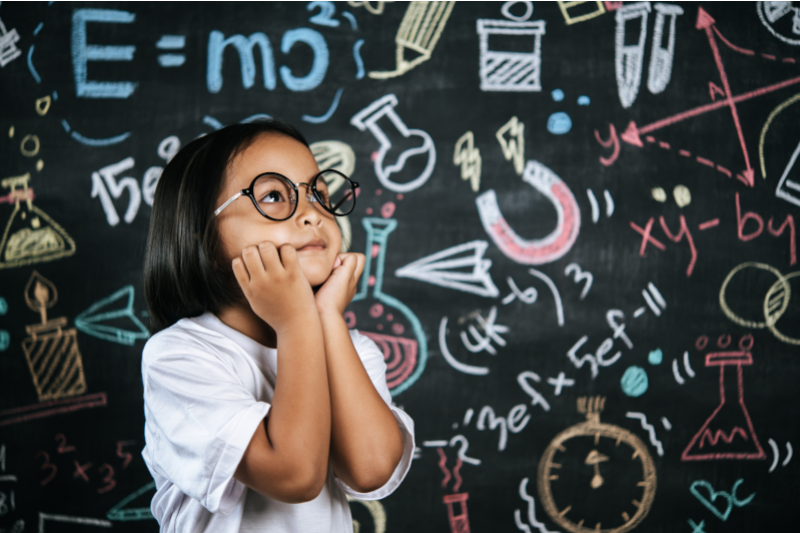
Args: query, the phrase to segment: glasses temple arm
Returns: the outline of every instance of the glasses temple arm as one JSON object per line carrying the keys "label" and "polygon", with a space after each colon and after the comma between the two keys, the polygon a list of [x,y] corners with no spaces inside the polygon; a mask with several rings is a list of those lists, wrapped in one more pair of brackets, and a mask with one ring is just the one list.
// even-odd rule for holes
{"label": "glasses temple arm", "polygon": [[233,196],[229,199],[227,201],[214,211],[214,216],[218,216],[220,212],[234,201],[244,194],[240,191]]}

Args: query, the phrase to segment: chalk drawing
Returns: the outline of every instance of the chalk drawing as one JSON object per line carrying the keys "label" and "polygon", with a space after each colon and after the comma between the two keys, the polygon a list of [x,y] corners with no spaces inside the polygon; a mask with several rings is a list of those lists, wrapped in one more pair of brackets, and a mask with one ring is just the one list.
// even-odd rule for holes
{"label": "chalk drawing", "polygon": [[449,248],[422,258],[402,267],[395,271],[395,276],[414,279],[447,288],[493,298],[499,296],[499,290],[493,282],[489,272],[492,261],[483,257],[488,246],[488,241],[476,240]]}
{"label": "chalk drawing", "polygon": [[[347,11],[343,11],[342,16],[346,18],[349,22],[351,27],[351,30],[356,31],[358,31],[358,26],[357,21],[354,15],[351,13]],[[356,78],[359,79],[361,78]]]}
{"label": "chalk drawing", "polygon": [[[376,533],[385,533],[386,529],[386,515],[385,510],[380,501],[367,501],[355,499],[348,495],[347,496],[347,501],[351,504],[359,504],[364,506],[369,512],[372,518],[373,523],[373,527],[372,531]],[[353,527],[354,533],[359,533],[361,526],[359,522],[353,519]]]}
{"label": "chalk drawing", "polygon": [[107,397],[106,393],[102,392],[80,396],[48,401],[35,404],[7,409],[0,411],[0,427],[16,424],[36,419],[49,417],[58,414],[72,412],[86,408],[99,407],[103,407],[107,405]]}
{"label": "chalk drawing", "polygon": [[692,529],[692,533],[706,533],[704,529],[704,521],[700,521],[700,523],[699,524],[695,523],[692,519],[688,519],[688,523]]}
{"label": "chalk drawing", "polygon": [[506,333],[510,330],[507,326],[496,324],[497,310],[496,306],[491,307],[488,318],[484,318],[480,313],[475,314],[475,318],[483,331],[482,335],[473,324],[468,327],[469,333],[476,342],[476,344],[472,344],[464,331],[460,331],[460,337],[465,348],[472,353],[476,353],[485,351],[493,355],[497,354],[496,350],[491,344],[492,340],[500,346],[506,346],[506,342],[500,335],[500,333]]}
{"label": "chalk drawing", "polygon": [[[47,523],[49,522],[79,524],[82,528],[89,527],[93,527],[112,528],[112,522],[100,519],[88,517],[81,517],[62,515],[60,515],[38,512],[39,517],[38,528],[39,533],[47,533]],[[62,529],[57,527],[56,529]]]}
{"label": "chalk drawing", "polygon": [[[742,366],[751,365],[753,360],[751,350],[754,342],[752,335],[745,335],[740,339],[739,350],[713,352],[706,355],[705,367],[718,366],[720,371],[719,388],[720,403],[693,437],[681,455],[681,460],[742,459],[765,459],[766,455],[761,446],[755,433],[749,413],[744,402],[744,391]],[[738,410],[734,404],[726,407],[725,380],[727,366],[735,367],[737,380],[736,385],[738,401]],[[717,341],[718,348],[729,345],[730,337],[723,334]]]}
{"label": "chalk drawing", "polygon": [[137,508],[127,508],[126,506],[142,495],[156,488],[155,482],[150,482],[143,486],[124,498],[107,512],[106,519],[113,521],[130,521],[154,519],[150,509],[149,505]]}
{"label": "chalk drawing", "polygon": [[649,384],[648,376],[645,370],[638,366],[632,365],[626,369],[621,379],[621,388],[626,395],[633,397],[638,397],[645,393]]}
{"label": "chalk drawing", "polygon": [[335,3],[328,1],[313,1],[306,4],[306,9],[308,12],[312,12],[319,7],[319,13],[309,17],[309,22],[329,27],[340,27],[340,21],[332,18],[336,11]]}
{"label": "chalk drawing", "polygon": [[[330,140],[314,142],[310,145],[310,149],[318,165],[319,169],[324,170],[331,169],[336,170],[347,176],[352,176],[355,171],[356,156],[350,145],[340,141]],[[352,229],[349,216],[336,216],[336,221],[339,226],[342,237],[342,252],[347,252],[352,242]],[[344,179],[334,173],[326,173],[326,180],[329,175],[332,179],[330,183],[326,182],[330,193],[336,192],[344,183]]]}
{"label": "chalk drawing", "polygon": [[87,387],[82,362],[82,358],[77,341],[77,331],[73,328],[63,329],[67,322],[66,316],[47,320],[47,310],[57,302],[58,296],[55,285],[34,270],[25,287],[24,294],[26,303],[31,310],[40,312],[41,323],[26,326],[26,331],[30,336],[23,339],[22,346],[39,401],[60,399],[85,393]]}
{"label": "chalk drawing", "polygon": [[474,136],[472,131],[468,131],[460,137],[456,143],[454,152],[453,163],[460,166],[462,180],[469,180],[472,188],[473,192],[478,192],[480,185],[480,181],[482,165],[482,160],[479,149],[474,146]]}
{"label": "chalk drawing", "polygon": [[673,190],[673,196],[675,201],[679,208],[683,208],[691,203],[691,192],[686,186],[682,185],[676,185]]}
{"label": "chalk drawing", "polygon": [[647,423],[646,414],[635,412],[626,412],[626,418],[636,419],[640,420],[642,428],[648,431],[650,442],[656,449],[659,456],[663,456],[664,454],[663,445],[656,437],[655,429],[653,425]]}
{"label": "chalk drawing", "polygon": [[536,383],[541,383],[541,378],[535,372],[529,371],[522,371],[517,377],[517,381],[522,390],[531,397],[531,405],[540,405],[544,411],[549,411],[550,407],[549,402],[538,392],[537,392],[529,382],[529,379]]}
{"label": "chalk drawing", "polygon": [[[471,533],[467,508],[468,493],[456,493],[458,494],[444,495],[443,500],[447,507],[449,524],[451,533]],[[454,505],[459,504],[459,509],[457,512]]]}
{"label": "chalk drawing", "polygon": [[301,119],[306,122],[317,124],[324,123],[328,121],[335,112],[338,107],[343,92],[343,88],[338,88],[334,96],[333,100],[328,110],[322,115],[317,117],[306,114],[302,115]]}
{"label": "chalk drawing", "polygon": [[[545,33],[545,20],[531,22],[484,19],[478,19],[476,27],[479,38],[479,67],[480,87],[482,91],[527,92],[537,92],[542,90],[541,79],[541,47],[542,37]],[[489,38],[494,35],[500,35],[507,39],[513,39],[519,41],[531,39],[531,51],[522,52],[497,50],[490,48]]]}
{"label": "chalk drawing", "polygon": [[[588,336],[584,335],[567,351],[567,357],[578,370],[588,363],[593,380],[598,376],[600,366],[607,367],[612,365],[618,361],[622,355],[622,351],[618,351],[610,358],[606,360],[605,355],[609,353],[613,347],[614,343],[612,338],[605,339],[598,347],[595,354],[586,354],[579,358],[577,353],[588,340]],[[619,334],[626,336],[623,331]],[[621,324],[622,329],[624,330],[624,324]],[[619,326],[615,331],[620,331]]]}
{"label": "chalk drawing", "polygon": [[[635,2],[624,6],[616,11],[615,50],[615,66],[618,94],[623,108],[629,108],[636,100],[641,82],[647,32],[647,21],[650,10],[650,2]],[[635,34],[633,38],[626,34],[635,29]],[[629,20],[634,23],[628,24]],[[627,42],[636,44],[625,44]]]}
{"label": "chalk drawing", "polygon": [[[34,66],[32,58],[35,47],[33,44],[29,48],[27,56],[27,65],[30,72],[32,76],[37,83],[41,83],[41,78]],[[3,52],[0,52],[0,63],[2,63],[2,58]],[[0,20],[0,24],[2,23]]]}
{"label": "chalk drawing", "polygon": [[[75,325],[78,330],[95,337],[125,345],[133,345],[136,340],[149,338],[149,332],[137,317],[133,308],[134,290],[133,285],[127,285],[109,296],[93,304],[75,318]],[[133,323],[132,329],[123,329],[120,325],[120,319],[126,319]]]}
{"label": "chalk drawing", "polygon": [[503,298],[502,303],[505,305],[509,304],[519,298],[523,303],[528,304],[535,303],[538,297],[538,291],[533,286],[526,288],[523,292],[519,289],[513,279],[509,276],[506,280],[512,292],[511,292]]}
{"label": "chalk drawing", "polygon": [[574,282],[577,284],[583,281],[585,282],[579,298],[583,300],[586,296],[591,288],[593,281],[593,276],[591,272],[583,271],[578,263],[569,263],[565,269],[564,275],[567,276],[574,272]]}
{"label": "chalk drawing", "polygon": [[557,322],[559,326],[564,326],[564,315],[562,302],[560,294],[552,279],[543,273],[535,269],[531,268],[527,271],[532,275],[544,281],[547,286],[553,295],[555,305]]}
{"label": "chalk drawing", "polygon": [[521,512],[518,508],[514,511],[515,523],[519,530],[523,531],[526,533],[531,533],[530,526],[537,528],[542,533],[556,533],[546,529],[545,525],[536,519],[534,502],[534,498],[527,493],[527,485],[529,480],[527,477],[522,479],[518,491],[521,498],[528,502],[527,511],[527,517],[529,524],[522,523]]}
{"label": "chalk drawing", "polygon": [[357,69],[355,79],[359,80],[364,78],[365,74],[365,70],[363,62],[360,51],[365,41],[364,39],[359,39],[354,43],[353,50],[353,54]]}
{"label": "chalk drawing", "polygon": [[21,51],[18,49],[16,44],[19,40],[19,34],[15,28],[8,30],[0,18],[0,68],[4,67],[12,61],[21,55]]}
{"label": "chalk drawing", "polygon": [[90,44],[87,41],[87,23],[128,24],[135,22],[136,14],[125,11],[108,9],[75,9],[72,15],[71,49],[73,73],[77,98],[98,98],[127,99],[136,89],[139,83],[128,81],[97,81],[88,79],[88,62],[93,61],[132,61],[136,49],[134,45],[118,46]]}
{"label": "chalk drawing", "polygon": [[[770,33],[784,43],[797,46],[800,45],[800,38],[798,38],[798,23],[796,22],[800,16],[800,9],[793,6],[791,2],[770,1],[766,2],[757,2],[757,12],[760,20]],[[790,34],[775,27],[775,24],[785,16],[791,14],[792,16],[792,31]]]}
{"label": "chalk drawing", "polygon": [[440,323],[438,339],[441,352],[447,363],[458,371],[472,375],[485,375],[489,373],[489,369],[486,367],[480,367],[463,363],[457,360],[450,352],[447,346],[446,339],[448,317],[443,317]]}
{"label": "chalk drawing", "polygon": [[[400,24],[395,38],[396,48],[396,69],[392,71],[377,71],[369,72],[369,77],[376,79],[387,79],[397,77],[404,74],[430,58],[454,7],[456,1],[429,2],[415,1],[410,3]],[[407,53],[411,56],[410,60],[406,58]]]}
{"label": "chalk drawing", "polygon": [[[518,121],[518,117],[514,116],[496,132],[496,137],[501,146],[502,152],[507,161],[512,161],[517,174],[522,175],[524,168],[524,151],[525,147],[524,138],[524,124]],[[508,134],[508,139],[504,136]]]}
{"label": "chalk drawing", "polygon": [[[676,40],[675,36],[676,20],[678,16],[683,14],[683,10],[679,5],[660,3],[654,5],[656,12],[656,17],[652,41],[650,61],[648,69],[648,80],[647,84],[649,91],[653,94],[659,94],[664,91],[671,78]],[[670,18],[669,25],[667,47],[662,46],[663,41],[664,25],[666,17]]]}
{"label": "chalk drawing", "polygon": [[660,365],[663,360],[663,351],[659,348],[656,349],[649,352],[648,357],[648,362],[653,365]]}
{"label": "chalk drawing", "polygon": [[[592,19],[605,13],[606,9],[601,1],[558,1],[559,7],[567,25],[569,25]],[[578,15],[572,15],[568,12],[573,8],[578,8],[574,10],[581,13]],[[587,10],[587,6],[593,7],[593,10]]]}
{"label": "chalk drawing", "polygon": [[[621,427],[600,422],[600,417],[605,401],[604,397],[582,398],[578,399],[578,411],[586,415],[586,421],[565,429],[551,441],[540,460],[537,476],[537,483],[540,501],[552,520],[571,533],[581,533],[594,530],[615,533],[627,532],[637,526],[647,515],[654,499],[657,482],[655,466],[646,446],[636,435]],[[587,507],[586,502],[597,502],[596,490],[605,484],[606,478],[624,479],[641,491],[641,496],[629,502],[619,501],[615,503],[622,519],[611,524],[594,521],[594,527],[584,526],[585,522],[593,523],[592,517],[582,515],[593,508],[591,504]],[[569,492],[572,501],[555,502],[553,485],[565,484],[575,488]],[[586,456],[576,454],[575,450],[581,447],[574,443],[584,442],[593,439],[593,447]],[[585,482],[586,476],[582,473],[586,466],[591,466],[594,472],[590,482]],[[620,444],[626,445],[625,452],[621,451]],[[610,503],[604,499],[604,507],[608,507]],[[607,462],[601,473],[600,466]]]}
{"label": "chalk drawing", "polygon": [[156,43],[157,50],[168,50],[172,52],[168,53],[162,53],[157,56],[157,60],[160,66],[164,68],[174,68],[182,66],[185,62],[187,56],[173,52],[181,50],[185,47],[186,40],[184,35],[175,35],[163,34]]}
{"label": "chalk drawing", "polygon": [[580,232],[580,210],[574,196],[566,183],[551,170],[535,160],[529,160],[523,172],[522,179],[546,197],[556,210],[557,220],[556,228],[547,236],[541,239],[526,240],[517,235],[504,218],[500,210],[494,189],[488,190],[477,197],[476,202],[482,223],[487,233],[506,256],[519,263],[536,265],[549,263],[563,257],[571,248]]}
{"label": "chalk drawing", "polygon": [[[587,194],[592,210],[592,220],[595,224],[599,221],[600,213],[599,204],[591,188],[587,188]],[[605,211],[607,218],[610,218],[614,211],[615,204],[608,190],[604,190],[604,197],[606,204],[606,209]]]}
{"label": "chalk drawing", "polygon": [[33,204],[34,192],[29,186],[30,173],[21,176],[5,178],[0,183],[3,188],[10,189],[9,195],[1,199],[15,205],[7,223],[0,244],[0,269],[16,267],[36,263],[49,261],[73,255],[76,249],[75,243],[65,230],[45,213]]}
{"label": "chalk drawing", "polygon": [[553,112],[548,118],[546,125],[546,129],[551,133],[557,135],[562,135],[567,133],[571,130],[572,124],[570,116],[564,112]]}
{"label": "chalk drawing", "polygon": [[[736,494],[738,488],[744,480],[740,478],[734,484],[730,493],[722,491],[715,491],[710,483],[704,480],[700,480],[693,482],[690,488],[690,492],[713,514],[723,522],[727,520],[734,506],[738,507],[742,507],[750,503],[757,493],[753,493],[743,500],[739,500]],[[725,511],[721,512],[713,503],[719,496],[728,503]],[[709,494],[709,499],[697,489],[704,488],[708,490]]]}
{"label": "chalk drawing", "polygon": [[597,140],[599,144],[605,148],[613,148],[612,154],[608,157],[599,156],[599,160],[603,166],[610,166],[618,159],[620,151],[620,144],[616,129],[613,124],[609,124],[609,136],[608,140],[604,140],[601,138],[598,130],[594,130],[595,139]]}
{"label": "chalk drawing", "polygon": [[566,379],[564,372],[560,372],[556,378],[548,378],[547,380],[548,384],[555,386],[554,395],[559,396],[562,391],[562,388],[566,386],[574,386],[575,381],[572,379]]}
{"label": "chalk drawing", "polygon": [[[376,175],[383,186],[395,192],[404,193],[417,189],[429,179],[436,161],[436,150],[432,139],[428,133],[419,129],[409,129],[395,111],[398,101],[397,97],[393,94],[388,94],[375,101],[352,117],[350,123],[363,132],[368,129],[381,145],[374,159],[374,167]],[[406,138],[413,136],[422,138],[422,145],[416,148],[408,149],[402,152],[395,163],[384,166],[384,159],[393,144],[386,133],[376,122],[383,117],[388,118],[399,134]],[[427,164],[420,174],[414,178],[404,183],[398,183],[390,179],[391,175],[400,171],[404,168],[406,160],[413,156],[427,154]]]}
{"label": "chalk drawing", "polygon": [[124,191],[128,189],[129,196],[127,209],[124,216],[125,222],[129,224],[134,220],[138,211],[142,197],[138,183],[133,177],[123,177],[117,181],[116,176],[131,169],[135,164],[133,157],[128,157],[120,161],[102,168],[98,171],[92,173],[92,185],[91,198],[99,197],[109,225],[113,227],[119,223],[119,217],[114,206],[113,200],[121,197]]}
{"label": "chalk drawing", "polygon": [[374,15],[380,15],[384,12],[385,4],[390,3],[394,3],[395,0],[378,0],[373,2],[366,0],[348,0],[348,5],[355,7],[363,7],[370,13]]}
{"label": "chalk drawing", "polygon": [[[528,20],[532,15],[534,10],[533,1],[506,1],[501,8],[501,14],[508,19],[520,22]],[[511,12],[511,8],[517,4],[522,4],[525,10],[523,14],[519,15],[515,15]]]}

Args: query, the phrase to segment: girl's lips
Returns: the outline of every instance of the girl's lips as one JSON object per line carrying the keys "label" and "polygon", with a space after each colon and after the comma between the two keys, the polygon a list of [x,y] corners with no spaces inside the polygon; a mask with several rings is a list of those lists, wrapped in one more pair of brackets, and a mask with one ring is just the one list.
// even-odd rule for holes
{"label": "girl's lips", "polygon": [[324,241],[318,239],[312,241],[297,249],[298,252],[303,251],[320,251],[326,248]]}

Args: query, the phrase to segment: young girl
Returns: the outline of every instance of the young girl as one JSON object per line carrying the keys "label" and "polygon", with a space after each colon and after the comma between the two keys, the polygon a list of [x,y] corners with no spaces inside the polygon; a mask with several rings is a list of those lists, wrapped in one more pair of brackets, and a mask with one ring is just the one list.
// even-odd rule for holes
{"label": "young girl", "polygon": [[145,345],[142,363],[146,424],[143,457],[158,487],[150,507],[162,531],[211,532],[352,532],[352,521],[346,495],[363,500],[376,500],[391,494],[407,474],[414,448],[413,420],[391,404],[382,353],[372,341],[347,327],[341,315],[353,297],[364,265],[363,254],[341,253],[341,237],[335,217],[352,211],[357,184],[335,171],[320,172],[304,138],[292,127],[276,120],[229,126],[195,140],[182,149],[164,169],[155,194],[144,268],[145,293],[154,334]]}

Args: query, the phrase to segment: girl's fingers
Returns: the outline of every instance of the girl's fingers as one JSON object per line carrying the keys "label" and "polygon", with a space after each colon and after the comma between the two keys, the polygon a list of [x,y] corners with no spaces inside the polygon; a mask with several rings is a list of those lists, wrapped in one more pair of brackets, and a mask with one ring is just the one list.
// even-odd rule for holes
{"label": "girl's fingers", "polygon": [[250,281],[250,277],[246,268],[241,258],[238,257],[233,260],[232,265],[232,269],[235,277],[241,288],[243,289],[248,286]]}
{"label": "girl's fingers", "polygon": [[279,260],[283,268],[287,271],[295,271],[299,269],[299,263],[297,257],[297,251],[291,244],[282,244],[279,250],[280,255]]}
{"label": "girl's fingers", "polygon": [[365,266],[365,255],[358,253],[355,254],[357,262],[356,268],[354,274],[355,280],[358,280],[362,274]]}
{"label": "girl's fingers", "polygon": [[268,272],[274,272],[281,266],[278,251],[273,243],[268,241],[258,244],[258,252],[264,269]]}
{"label": "girl's fingers", "polygon": [[264,267],[258,249],[254,246],[248,246],[243,249],[241,257],[249,275],[249,279],[252,279],[264,273]]}

